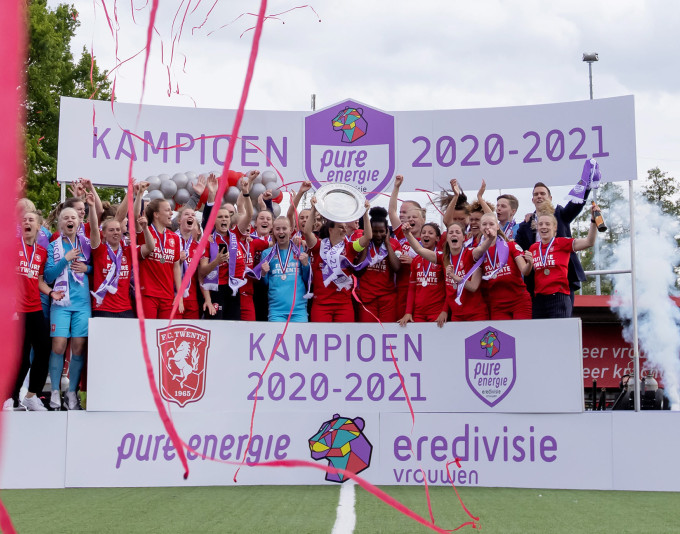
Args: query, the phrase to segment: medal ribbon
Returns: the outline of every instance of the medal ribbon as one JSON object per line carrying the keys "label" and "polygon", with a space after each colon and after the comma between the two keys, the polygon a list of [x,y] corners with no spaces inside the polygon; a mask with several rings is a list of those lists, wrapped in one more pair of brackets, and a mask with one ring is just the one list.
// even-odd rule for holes
{"label": "medal ribbon", "polygon": [[163,233],[163,237],[162,241],[160,235],[158,232],[155,228],[155,227],[152,223],[151,228],[155,235],[158,240],[158,245],[160,246],[161,250],[161,256],[164,260],[165,250],[164,244],[165,242],[165,229]]}
{"label": "medal ribbon", "polygon": [[26,249],[26,245],[24,240],[22,236],[21,240],[23,249],[24,257],[28,262],[28,273],[30,277],[32,274],[32,265],[36,250],[37,246],[37,242],[34,242],[33,248],[31,256],[29,261]]}
{"label": "medal ribbon", "polygon": [[504,225],[503,231],[508,239],[512,240],[514,236],[513,230],[516,224],[515,220],[513,219],[512,219]]}
{"label": "medal ribbon", "polygon": [[548,245],[545,254],[542,253],[542,244],[543,243],[539,242],[538,252],[539,250],[539,257],[541,264],[542,267],[546,267],[547,259],[547,257],[555,239],[555,237],[554,236]]}
{"label": "medal ribbon", "polygon": [[286,275],[287,268],[291,255],[293,248],[290,242],[287,252],[285,263],[282,261],[278,244],[275,244],[274,246],[281,270],[282,270],[282,275]]}

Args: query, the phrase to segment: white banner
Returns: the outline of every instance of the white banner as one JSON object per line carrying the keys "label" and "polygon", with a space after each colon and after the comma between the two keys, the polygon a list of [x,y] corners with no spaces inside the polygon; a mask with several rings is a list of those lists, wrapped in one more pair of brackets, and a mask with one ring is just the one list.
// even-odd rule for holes
{"label": "white banner", "polygon": [[64,488],[67,426],[67,412],[8,412],[3,414],[3,439],[0,445],[0,489]]}
{"label": "white banner", "polygon": [[[246,110],[231,168],[238,170],[276,168],[286,183],[308,178],[317,186],[328,181],[349,183],[371,196],[389,190],[396,174],[406,175],[405,190],[437,190],[455,176],[469,189],[485,179],[490,189],[530,187],[539,180],[551,185],[574,185],[578,180],[587,157],[599,160],[605,181],[635,180],[637,175],[633,96],[530,106],[479,109],[385,112],[350,99],[315,112]],[[110,102],[62,98],[60,113],[58,180],[68,182],[84,176],[99,184],[126,185],[130,159],[134,160],[133,175],[138,179],[163,173],[219,171],[223,165],[236,110],[201,109],[143,105],[137,123],[138,105]]]}
{"label": "white banner", "polygon": [[[375,414],[356,412],[339,414],[362,426],[359,436],[348,446],[360,470],[358,475],[377,485],[422,485],[422,468],[429,484],[465,486],[616,490],[680,491],[680,467],[671,444],[679,437],[680,420],[677,413],[645,413],[595,412],[579,414],[418,414],[412,433],[410,414]],[[237,465],[216,463],[189,452],[190,477],[184,482],[182,466],[156,413],[70,413],[68,419],[68,439],[65,487],[119,487],[232,485]],[[179,413],[173,418],[182,439],[203,456],[239,464],[246,455],[248,463],[278,460],[306,460],[314,462],[308,441],[331,416],[323,412],[298,415],[257,414],[251,452],[245,455],[250,417],[245,413]],[[239,474],[237,484],[327,484],[326,473],[315,468],[275,468],[244,465]],[[648,416],[652,417],[653,435],[631,431],[631,425],[637,425]],[[630,468],[633,459],[641,459],[639,470]],[[317,459],[318,465],[329,465],[326,457]],[[44,460],[36,457],[36,466],[42,467]],[[40,484],[40,475],[29,482]]]}
{"label": "white banner", "polygon": [[[405,329],[396,324],[347,323],[322,325],[291,323],[282,338],[283,325],[255,322],[189,321],[167,326],[167,320],[146,320],[146,334],[157,387],[174,412],[250,411],[257,395],[257,412],[299,413],[304,412],[409,412],[400,375],[415,412],[437,412],[565,413],[583,411],[582,362],[579,318],[558,320],[449,323],[440,328],[433,323],[409,324]],[[90,319],[88,374],[88,409],[95,411],[155,411],[143,359],[138,322],[133,319]],[[273,351],[274,357],[256,393],[260,377]]]}

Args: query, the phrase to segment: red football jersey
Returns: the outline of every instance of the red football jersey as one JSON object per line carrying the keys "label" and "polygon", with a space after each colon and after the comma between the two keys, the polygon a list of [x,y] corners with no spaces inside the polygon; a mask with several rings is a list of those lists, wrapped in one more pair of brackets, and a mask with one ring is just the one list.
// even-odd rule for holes
{"label": "red football jersey", "polygon": [[[130,297],[130,277],[132,266],[131,249],[121,243],[122,250],[121,267],[118,283],[118,288],[115,294],[107,292],[102,301],[101,305],[97,305],[95,300],[92,298],[92,309],[97,311],[118,312],[128,311],[132,308]],[[113,262],[109,254],[105,243],[103,241],[97,249],[92,249],[93,275],[93,290],[96,291],[104,281]]]}
{"label": "red football jersey", "polygon": [[[533,244],[530,248],[533,258],[534,278],[534,293],[548,295],[556,293],[570,294],[568,278],[568,268],[570,255],[573,250],[573,238],[560,237],[556,237],[548,251],[548,245],[544,245],[539,242]],[[547,256],[544,262],[540,256]]]}
{"label": "red football jersey", "polygon": [[436,262],[432,263],[419,256],[412,261],[408,299],[406,313],[422,315],[438,315],[441,311],[445,300],[444,273],[442,265]]}
{"label": "red football jersey", "polygon": [[[395,281],[395,273],[391,268],[387,256],[383,260],[373,265],[368,266],[359,279],[358,294],[361,300],[365,302],[369,302],[381,296],[395,292],[396,288]],[[390,243],[395,252],[401,252],[401,247],[396,239],[390,239]],[[377,252],[370,242],[368,248],[368,253],[373,258]]]}
{"label": "red football jersey", "polygon": [[[351,299],[351,290],[344,289],[339,291],[335,283],[331,282],[327,287],[324,284],[322,273],[322,269],[324,263],[320,255],[321,239],[317,239],[315,246],[310,251],[312,258],[312,267],[313,279],[312,283],[314,296],[314,303],[318,302],[323,305],[344,303]],[[350,262],[354,262],[357,253],[353,247],[353,243],[345,240],[344,255]],[[344,273],[351,276],[353,273],[345,268]]]}
{"label": "red football jersey", "polygon": [[36,243],[34,246],[25,245],[26,255],[25,257],[23,247],[20,246],[16,268],[16,272],[19,278],[18,283],[18,292],[16,304],[16,311],[22,313],[42,311],[38,277],[44,274],[44,270],[47,258],[47,251]]}
{"label": "red football jersey", "polygon": [[[237,229],[235,229],[237,240],[237,246],[236,263],[234,277],[241,279],[245,277],[245,250],[242,243],[238,242],[240,234]],[[229,260],[218,266],[219,270],[219,285],[224,285],[229,283]],[[225,237],[218,233],[214,234],[218,247],[225,248],[228,254],[229,238],[229,234]],[[204,251],[204,258],[207,258],[210,262],[210,243]]]}
{"label": "red football jersey", "polygon": [[[467,316],[478,310],[485,310],[487,306],[481,293],[479,290],[474,292],[464,289],[461,295],[461,303],[460,305],[455,302],[457,295],[458,284],[446,272],[446,301],[441,311],[450,311],[452,316]],[[475,263],[472,253],[472,249],[468,248],[463,248],[459,254],[455,256],[451,256],[449,260],[455,271],[456,276],[463,277],[471,270]],[[437,258],[442,264],[443,269],[443,255],[439,254]]]}
{"label": "red football jersey", "polygon": [[174,263],[180,259],[180,248],[179,237],[173,232],[167,229],[157,235],[152,228],[151,233],[154,240],[154,250],[147,258],[141,258],[141,246],[145,241],[143,232],[137,236],[140,262],[140,288],[143,295],[173,300],[175,295],[174,288]]}
{"label": "red football jersey", "polygon": [[[515,258],[524,254],[522,249],[514,240],[507,243],[509,251],[508,259],[506,264],[501,270],[497,272],[494,278],[481,282],[490,307],[494,305],[500,305],[504,306],[516,302],[519,297],[524,294],[527,290],[520,271],[516,263]],[[486,277],[498,267],[496,253],[496,245],[494,243],[484,256],[483,273]]]}

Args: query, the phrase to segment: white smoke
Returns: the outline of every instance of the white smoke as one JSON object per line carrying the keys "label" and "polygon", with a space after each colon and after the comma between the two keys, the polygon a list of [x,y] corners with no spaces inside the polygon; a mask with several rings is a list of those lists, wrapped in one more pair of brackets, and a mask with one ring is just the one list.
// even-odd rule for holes
{"label": "white smoke", "polygon": [[[680,223],[673,217],[665,214],[656,206],[640,198],[636,198],[635,211],[636,281],[639,346],[647,358],[647,364],[661,372],[666,393],[671,403],[671,410],[680,410],[680,310],[670,296],[676,293],[675,285],[677,276],[674,270],[680,260],[680,253],[675,238],[680,232]],[[624,338],[632,345],[633,337],[632,316],[632,287],[630,275],[620,274],[613,277],[616,298],[612,299],[612,309],[624,322]],[[605,254],[606,269],[631,269],[630,232],[613,246],[612,254]],[[618,202],[612,205],[607,223],[611,227],[629,227],[630,212],[628,202]]]}

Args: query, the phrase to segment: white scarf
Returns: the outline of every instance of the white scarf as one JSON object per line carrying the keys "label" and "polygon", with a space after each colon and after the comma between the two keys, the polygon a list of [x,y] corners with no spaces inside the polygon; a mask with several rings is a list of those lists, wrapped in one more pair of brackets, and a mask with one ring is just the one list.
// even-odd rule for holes
{"label": "white scarf", "polygon": [[[59,291],[63,292],[63,298],[60,300],[53,300],[51,304],[63,307],[70,306],[71,302],[70,300],[69,275],[70,270],[68,264],[55,280],[54,291]],[[53,257],[55,264],[59,262],[65,255],[63,244],[63,237],[60,237],[54,242]],[[73,278],[76,283],[83,285],[83,281],[79,280],[74,276]]]}

